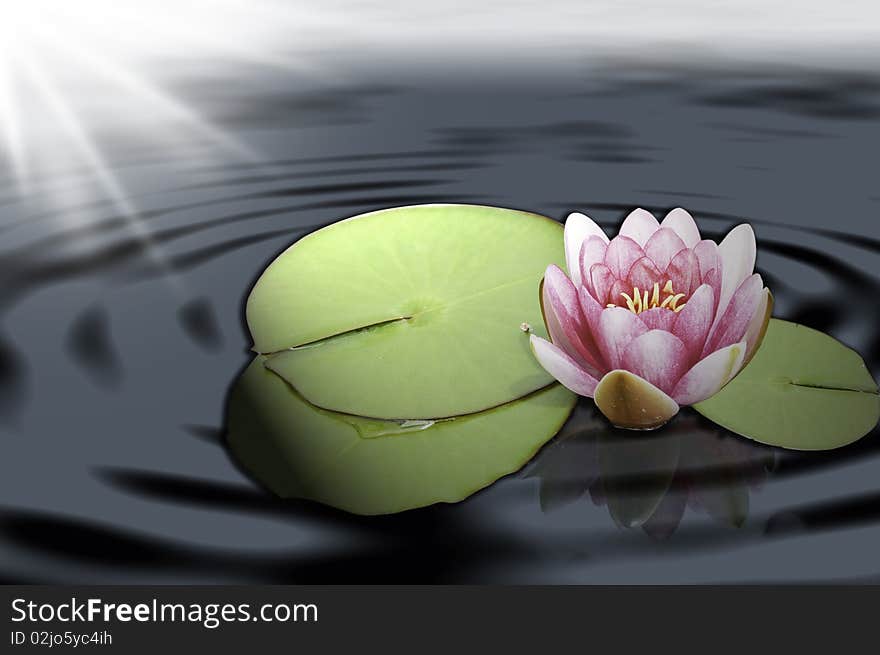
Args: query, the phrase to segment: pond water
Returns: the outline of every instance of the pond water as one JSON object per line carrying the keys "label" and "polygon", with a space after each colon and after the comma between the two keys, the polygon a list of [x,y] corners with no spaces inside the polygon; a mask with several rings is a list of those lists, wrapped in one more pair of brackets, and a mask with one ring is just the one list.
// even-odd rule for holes
{"label": "pond water", "polygon": [[716,238],[741,221],[752,222],[758,237],[758,269],[776,297],[775,315],[826,331],[862,353],[875,377],[880,373],[880,191],[876,185],[880,144],[880,78],[842,73],[615,69],[578,73],[511,69],[459,75],[455,70],[388,70],[330,84],[291,75],[255,75],[198,86],[180,82],[194,103],[261,157],[219,159],[195,143],[159,146],[137,142],[104,124],[106,158],[138,213],[135,224],[95,190],[90,171],[73,166],[36,180],[25,195],[5,173],[0,184],[0,577],[7,581],[121,583],[318,583],[347,582],[659,583],[878,580],[880,441],[876,432],[841,450],[824,453],[785,453],[726,433],[687,411],[658,435],[613,434],[583,402],[561,434],[523,469],[460,504],[436,506],[388,517],[360,518],[304,501],[281,501],[267,494],[238,469],[223,447],[223,410],[229,386],[249,359],[242,304],[258,273],[288,244],[311,229],[375,208],[440,201],[479,203],[531,210],[562,220],[571,211],[583,211],[611,229],[636,205],[660,213],[680,205],[691,210],[706,235]]}

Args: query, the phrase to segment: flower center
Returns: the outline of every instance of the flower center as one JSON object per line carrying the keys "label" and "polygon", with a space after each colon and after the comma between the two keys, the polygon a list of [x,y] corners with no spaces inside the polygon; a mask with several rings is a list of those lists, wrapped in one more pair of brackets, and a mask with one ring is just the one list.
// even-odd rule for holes
{"label": "flower center", "polygon": [[[660,308],[665,308],[677,313],[686,306],[686,302],[680,302],[685,297],[685,293],[674,293],[672,280],[667,280],[661,290],[659,282],[654,282],[652,290],[647,289],[641,290],[637,287],[633,287],[632,295],[625,292],[620,293],[623,300],[621,304],[634,313],[638,314],[649,309]],[[608,308],[619,306],[614,303],[607,303]]]}

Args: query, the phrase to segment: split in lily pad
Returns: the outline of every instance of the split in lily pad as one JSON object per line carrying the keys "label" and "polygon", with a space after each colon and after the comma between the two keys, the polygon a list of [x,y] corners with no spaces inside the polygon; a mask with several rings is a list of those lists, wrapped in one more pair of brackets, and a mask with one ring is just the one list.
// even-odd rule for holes
{"label": "split in lily pad", "polygon": [[525,321],[538,334],[546,337],[536,292],[548,263],[563,264],[563,226],[543,216],[506,209],[467,205],[424,205],[383,210],[342,221],[306,236],[280,255],[264,272],[249,297],[246,313],[256,352],[269,355],[267,366],[281,376],[312,404],[329,410],[385,419],[453,417],[503,405],[554,382],[532,356],[528,336],[519,328]]}
{"label": "split in lily pad", "polygon": [[357,514],[381,514],[397,512],[441,502],[456,502],[523,466],[543,444],[556,434],[573,408],[576,396],[556,382],[523,398],[492,409],[462,417],[435,421],[380,421],[324,410],[309,404],[281,378],[264,366],[265,358],[257,357],[237,381],[229,400],[227,421],[229,446],[241,465],[279,496],[313,499]]}
{"label": "split in lily pad", "polygon": [[763,443],[798,450],[820,450],[841,447],[861,438],[875,427],[880,417],[880,398],[877,385],[859,355],[828,335],[798,324],[772,318],[763,342],[752,361],[737,377],[716,395],[694,406],[704,416],[730,430]]}

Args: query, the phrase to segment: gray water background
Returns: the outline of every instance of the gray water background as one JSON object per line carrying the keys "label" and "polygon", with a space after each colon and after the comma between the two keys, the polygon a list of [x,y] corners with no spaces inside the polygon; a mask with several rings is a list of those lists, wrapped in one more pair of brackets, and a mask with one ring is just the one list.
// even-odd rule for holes
{"label": "gray water background", "polygon": [[[222,80],[180,79],[179,91],[265,158],[265,162],[219,161],[196,145],[154,149],[106,125],[108,156],[138,209],[151,243],[137,236],[112,204],[99,197],[47,211],[40,198],[57,187],[88,190],[95,184],[83,169],[59,170],[22,196],[8,175],[0,181],[0,575],[5,581],[138,583],[233,582],[454,582],[645,583],[877,581],[880,574],[880,501],[877,433],[834,453],[796,454],[772,451],[730,436],[710,436],[726,444],[738,439],[733,465],[739,495],[747,477],[748,517],[740,528],[690,507],[673,533],[659,539],[615,524],[595,487],[596,471],[588,465],[542,474],[541,453],[524,474],[512,475],[462,503],[367,520],[301,501],[281,502],[266,494],[236,467],[222,446],[224,394],[249,356],[242,304],[256,276],[275,255],[308,229],[375,208],[424,202],[472,202],[533,210],[561,220],[571,211],[583,211],[612,228],[636,205],[660,213],[679,205],[691,210],[705,233],[717,237],[742,220],[753,223],[759,243],[758,267],[776,296],[776,315],[827,331],[863,353],[874,375],[880,374],[878,185],[880,78],[865,73],[722,69],[429,69],[384,67],[337,83],[246,70]],[[576,446],[593,462],[589,438]],[[717,463],[704,453],[702,465],[713,471]]]}

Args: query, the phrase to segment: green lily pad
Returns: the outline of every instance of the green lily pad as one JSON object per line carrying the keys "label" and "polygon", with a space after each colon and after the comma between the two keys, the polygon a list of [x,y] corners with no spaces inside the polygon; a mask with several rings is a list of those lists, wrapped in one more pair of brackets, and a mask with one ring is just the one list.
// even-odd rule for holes
{"label": "green lily pad", "polygon": [[716,395],[694,406],[696,410],[711,420],[736,433],[766,444],[800,450],[819,450],[837,448],[853,442],[873,430],[880,418],[880,398],[877,385],[859,355],[831,337],[808,327],[772,318],[764,340],[751,362],[737,377]]}
{"label": "green lily pad", "polygon": [[227,418],[227,442],[243,467],[279,496],[313,499],[357,514],[386,514],[442,502],[458,502],[503,476],[521,468],[562,426],[573,407],[577,397],[557,383],[502,406],[464,417],[435,421],[381,421],[328,411],[309,404],[276,374],[264,368],[265,357],[257,357],[239,378],[230,395]]}
{"label": "green lily pad", "polygon": [[451,417],[493,408],[535,391],[553,382],[531,354],[528,336],[519,326],[526,321],[538,335],[545,336],[537,290],[548,263],[564,264],[562,225],[542,216],[506,209],[465,205],[424,205],[379,211],[342,221],[306,236],[280,255],[263,273],[248,298],[247,317],[256,352],[271,355],[267,365],[314,405],[341,412],[386,419]]}

